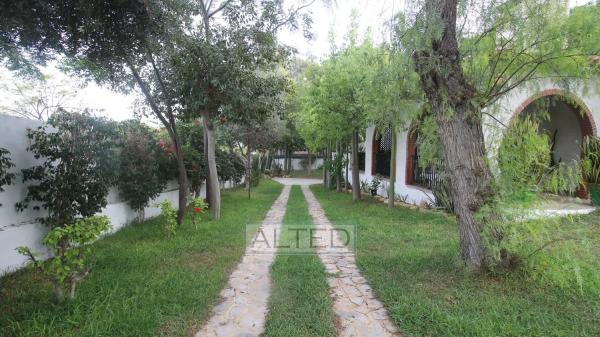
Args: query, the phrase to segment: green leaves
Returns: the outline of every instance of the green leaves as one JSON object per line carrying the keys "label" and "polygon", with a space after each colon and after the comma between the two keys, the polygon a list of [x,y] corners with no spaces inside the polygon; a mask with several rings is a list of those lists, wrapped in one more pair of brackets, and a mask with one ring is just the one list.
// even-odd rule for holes
{"label": "green leaves", "polygon": [[155,205],[161,209],[161,214],[163,222],[163,227],[168,236],[171,237],[176,234],[177,226],[177,210],[173,207],[171,201],[165,200]]}
{"label": "green leaves", "polygon": [[10,158],[10,152],[4,148],[0,148],[0,192],[4,192],[3,186],[12,184],[12,183],[17,176],[13,173],[9,172],[10,169],[15,166]]}
{"label": "green leaves", "polygon": [[585,178],[588,183],[600,184],[600,138],[590,136],[585,139],[583,145],[583,160],[582,162]]}
{"label": "green leaves", "polygon": [[68,291],[68,296],[72,299],[75,295],[76,284],[89,273],[92,267],[90,259],[91,251],[90,245],[104,232],[110,229],[110,223],[108,217],[104,216],[92,216],[90,217],[76,219],[74,223],[52,229],[44,238],[42,242],[50,249],[51,255],[47,260],[40,260],[37,258],[38,254],[34,253],[27,247],[19,247],[15,250],[21,254],[26,255],[34,266],[39,270],[54,284],[56,294],[59,300],[64,299],[64,293]]}
{"label": "green leaves", "polygon": [[105,206],[109,189],[115,181],[116,163],[116,127],[113,122],[93,117],[85,113],[57,113],[50,118],[47,126],[42,126],[35,130],[28,130],[28,137],[32,143],[28,149],[37,158],[42,160],[41,164],[22,170],[24,182],[28,182],[26,195],[23,201],[17,204],[17,208],[22,210],[34,202],[48,211],[48,215],[38,220],[52,227],[60,227],[73,223],[77,217],[88,217],[97,213]]}

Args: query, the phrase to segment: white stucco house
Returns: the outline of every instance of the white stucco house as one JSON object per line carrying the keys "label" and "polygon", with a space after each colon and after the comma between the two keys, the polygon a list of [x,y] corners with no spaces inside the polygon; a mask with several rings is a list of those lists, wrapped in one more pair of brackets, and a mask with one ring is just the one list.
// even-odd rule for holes
{"label": "white stucco house", "polygon": [[[600,123],[600,93],[589,90],[579,89],[565,90],[548,82],[514,90],[490,107],[496,120],[484,115],[484,130],[488,152],[493,153],[500,142],[502,125],[509,125],[511,119],[534,111],[537,103],[546,98],[554,98],[548,108],[550,120],[542,122],[540,126],[554,141],[553,158],[554,162],[576,162],[580,160],[582,139],[591,135],[597,136]],[[430,188],[435,179],[439,179],[439,173],[434,170],[423,170],[418,167],[418,132],[409,132],[410,127],[406,126],[397,133],[396,174],[395,193],[413,204],[430,203],[434,198]],[[361,181],[370,182],[374,176],[378,176],[383,180],[377,194],[386,197],[389,184],[389,176],[391,152],[391,134],[389,130],[378,130],[372,125],[365,130],[363,147],[364,151],[359,157]],[[586,198],[586,191],[581,190],[576,193],[579,198]]]}

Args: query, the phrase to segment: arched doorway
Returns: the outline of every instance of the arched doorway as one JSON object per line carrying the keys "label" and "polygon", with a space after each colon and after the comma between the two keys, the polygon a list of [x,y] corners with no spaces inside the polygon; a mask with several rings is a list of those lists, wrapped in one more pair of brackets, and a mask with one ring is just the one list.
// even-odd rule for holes
{"label": "arched doorway", "polygon": [[[552,144],[552,164],[564,163],[568,164],[579,165],[581,158],[581,145],[586,136],[596,136],[596,127],[589,109],[580,99],[573,95],[558,89],[550,89],[542,92],[531,97],[519,106],[513,117],[532,116],[539,119],[540,123],[540,132],[547,134]],[[576,191],[576,195],[581,198],[587,198],[587,192],[583,186]],[[538,115],[543,111],[543,116]]]}
{"label": "arched doorway", "polygon": [[378,175],[385,177],[389,177],[390,175],[391,147],[392,149],[392,136],[390,128],[386,128],[383,133],[380,133],[378,129],[375,129],[372,146],[372,162],[371,173],[373,176]]}
{"label": "arched doorway", "polygon": [[408,135],[407,146],[405,185],[417,186],[430,189],[443,183],[445,172],[444,173],[445,166],[443,160],[439,159],[436,159],[428,163],[423,168],[423,163],[420,163],[419,150],[419,130],[416,124],[409,129]]}

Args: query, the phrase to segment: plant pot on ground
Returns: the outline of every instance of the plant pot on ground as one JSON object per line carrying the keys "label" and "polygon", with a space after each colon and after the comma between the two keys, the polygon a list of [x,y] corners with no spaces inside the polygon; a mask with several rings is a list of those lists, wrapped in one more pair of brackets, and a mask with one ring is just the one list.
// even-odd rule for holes
{"label": "plant pot on ground", "polygon": [[376,196],[380,185],[381,185],[381,179],[377,176],[376,176],[371,180],[370,187],[370,192],[372,196]]}

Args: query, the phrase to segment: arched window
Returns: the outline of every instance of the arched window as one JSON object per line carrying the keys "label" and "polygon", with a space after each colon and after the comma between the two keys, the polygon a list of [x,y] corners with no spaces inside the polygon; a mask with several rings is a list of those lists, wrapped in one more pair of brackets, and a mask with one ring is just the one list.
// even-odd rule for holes
{"label": "arched window", "polygon": [[392,136],[390,128],[386,128],[382,134],[376,128],[374,135],[372,153],[373,153],[372,168],[372,175],[379,175],[385,177],[389,177],[390,173],[391,150],[392,146]]}

